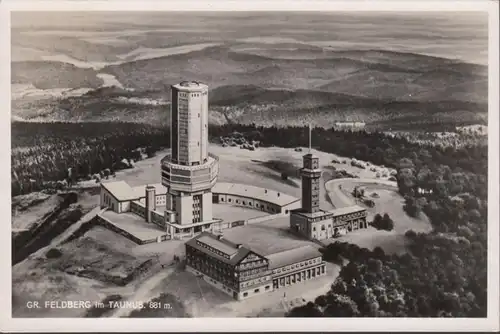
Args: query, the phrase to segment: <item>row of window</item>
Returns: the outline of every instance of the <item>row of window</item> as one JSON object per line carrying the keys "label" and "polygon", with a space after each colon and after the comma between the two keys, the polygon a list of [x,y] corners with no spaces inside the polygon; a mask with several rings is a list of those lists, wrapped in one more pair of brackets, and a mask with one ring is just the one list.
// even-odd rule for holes
{"label": "row of window", "polygon": [[[193,257],[207,265],[212,263],[221,268],[227,268],[233,271],[234,271],[234,267],[216,258],[212,257],[209,255],[198,249],[191,247],[189,247],[190,252],[193,256]],[[197,244],[202,244],[201,242],[197,241]],[[210,224],[208,224],[209,228]]]}
{"label": "row of window", "polygon": [[[272,212],[279,212],[277,211],[279,210],[274,207],[270,207],[267,205],[259,205],[259,203],[255,203],[255,207],[258,208],[264,208],[265,210],[269,210]],[[251,201],[250,203],[250,200],[247,204],[247,201],[242,200],[241,203],[243,205],[247,205],[251,207],[253,206]],[[220,202],[224,202],[224,198],[220,196],[219,200]],[[236,198],[235,202],[236,204],[240,204],[240,200]],[[228,203],[232,203],[232,198],[228,198],[227,201]]]}
{"label": "row of window", "polygon": [[239,265],[239,269],[243,269],[250,268],[261,265],[266,264],[266,261],[264,260],[257,260],[259,261],[254,261],[246,263],[243,263]]}
{"label": "row of window", "polygon": [[[259,293],[260,291],[260,289],[258,288],[254,290],[254,293]],[[265,291],[268,291],[270,288],[269,284],[268,286],[265,286]],[[247,297],[248,296],[248,292],[244,292],[243,295],[243,297]]]}
{"label": "row of window", "polygon": [[271,279],[269,276],[265,276],[265,277],[258,278],[253,280],[241,283],[241,287],[243,288],[260,283],[265,282]]}
{"label": "row of window", "polygon": [[309,265],[319,263],[321,262],[321,258],[318,258],[314,259],[291,265],[286,267],[277,269],[275,272],[278,273],[284,272],[296,269],[296,268],[303,267],[307,265]]}
{"label": "row of window", "polygon": [[[358,227],[358,223],[359,222],[355,221],[353,222],[352,223],[353,227],[356,228]],[[326,226],[325,225],[321,225],[321,231],[325,231],[326,230]],[[328,224],[328,229],[331,229],[332,228],[332,224]],[[316,227],[314,225],[313,230],[314,231],[316,231]],[[334,221],[337,222],[337,220]]]}
{"label": "row of window", "polygon": [[178,95],[179,93],[178,97],[179,96],[179,101],[181,100],[180,98],[185,97],[190,97],[188,96],[195,97],[206,96],[207,94],[207,92],[199,93],[180,93],[179,91]]}
{"label": "row of window", "polygon": [[312,271],[308,271],[301,273],[296,279],[296,274],[293,274],[289,276],[280,278],[279,281],[280,285],[291,284],[302,281],[302,278],[307,279],[313,278],[317,276],[325,273],[325,266],[321,266],[323,267],[318,267],[311,270]]}

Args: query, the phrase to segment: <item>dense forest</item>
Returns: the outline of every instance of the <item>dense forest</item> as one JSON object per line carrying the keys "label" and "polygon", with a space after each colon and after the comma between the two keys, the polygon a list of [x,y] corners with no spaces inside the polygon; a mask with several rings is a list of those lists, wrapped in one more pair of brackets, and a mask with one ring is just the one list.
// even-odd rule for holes
{"label": "dense forest", "polygon": [[70,179],[74,181],[91,179],[95,174],[101,174],[108,169],[111,173],[116,170],[130,166],[129,162],[138,160],[142,157],[137,148],[144,148],[148,155],[152,155],[156,151],[169,146],[170,139],[168,131],[150,125],[129,123],[36,123],[12,122],[12,154],[11,158],[12,174],[12,196],[50,188],[57,187],[56,182]]}
{"label": "dense forest", "polygon": [[[112,172],[129,165],[122,160],[135,161],[142,158],[137,149],[144,148],[149,156],[163,148],[169,147],[170,136],[169,129],[145,124],[111,122],[107,123],[46,123],[12,122],[12,194],[16,195],[44,189],[53,186],[54,182],[65,180],[70,176],[74,180],[89,179],[95,174],[101,173],[106,169]],[[469,188],[472,183],[477,185],[478,191],[485,191],[485,187],[487,168],[487,146],[481,145],[457,149],[437,147],[409,142],[403,138],[395,138],[379,133],[370,133],[363,131],[338,131],[331,129],[314,128],[312,135],[313,146],[322,151],[369,161],[376,164],[397,168],[402,158],[412,158],[416,165],[402,172],[410,173],[404,182],[414,184],[413,177],[421,177],[413,170],[425,164],[432,170],[438,170],[438,166],[447,166],[443,173],[454,178],[458,175],[475,179],[467,183]],[[212,140],[238,132],[244,133],[249,140],[259,140],[262,146],[294,147],[308,145],[308,132],[305,127],[267,128],[250,125],[227,124],[222,126],[211,125],[209,131]],[[480,185],[475,178],[482,178]],[[429,174],[427,181],[433,177]]]}
{"label": "dense forest", "polygon": [[351,316],[374,317],[485,317],[487,313],[487,184],[486,171],[487,167],[486,148],[471,148],[467,151],[422,148],[411,151],[399,151],[403,157],[396,163],[399,191],[405,198],[404,208],[409,215],[416,216],[422,211],[428,216],[434,229],[428,234],[407,231],[408,253],[401,255],[387,255],[378,247],[372,251],[350,244],[337,242],[323,249],[324,259],[342,265],[347,261],[328,293],[317,297],[315,301],[291,310],[286,316],[293,317],[347,317]]}

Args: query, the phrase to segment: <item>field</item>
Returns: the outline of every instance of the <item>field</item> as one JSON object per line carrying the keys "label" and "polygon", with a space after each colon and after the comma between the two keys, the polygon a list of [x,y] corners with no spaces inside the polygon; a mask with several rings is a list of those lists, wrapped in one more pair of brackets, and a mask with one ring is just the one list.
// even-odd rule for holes
{"label": "field", "polygon": [[[25,307],[25,302],[30,299],[41,300],[52,299],[100,301],[109,296],[117,294],[126,300],[147,301],[159,296],[164,291],[182,302],[182,308],[174,316],[281,316],[291,307],[312,299],[318,295],[327,291],[339,270],[339,266],[329,265],[328,276],[291,287],[286,289],[287,299],[283,299],[283,289],[261,298],[257,297],[239,303],[189,273],[180,272],[173,267],[161,268],[171,264],[174,256],[183,254],[183,241],[170,241],[139,246],[124,237],[101,227],[93,227],[68,244],[60,244],[79,228],[77,223],[46,246],[13,267],[13,316],[84,316],[87,310],[75,309],[62,312],[46,309],[28,311]],[[300,168],[303,152],[297,152],[293,149],[272,148],[260,148],[254,151],[211,144],[210,151],[220,157],[220,168],[219,181],[224,182],[240,182],[268,188],[295,196],[300,198],[300,180],[292,176],[287,183],[280,179],[282,168]],[[400,198],[393,192],[373,188],[380,196],[376,201],[375,211],[381,210],[390,214],[396,222],[396,229],[392,232],[377,231],[371,228],[353,233],[341,238],[366,247],[379,245],[389,252],[399,250],[404,246],[401,242],[403,233],[410,228],[417,230],[425,227],[427,223],[409,220],[402,211]],[[264,255],[308,244],[318,245],[298,238],[288,233],[288,219],[278,219],[225,230],[224,235],[230,240],[249,245]],[[137,162],[134,168],[117,172],[116,180],[125,180],[133,186],[148,183],[160,182],[159,163],[165,152],[160,152],[155,157]],[[351,166],[349,159],[313,150],[320,158],[321,166],[325,171],[322,182],[326,182],[332,166],[362,178],[374,178],[376,173],[390,172],[387,168],[370,165],[368,169]],[[260,211],[217,204],[214,208],[214,215],[243,219],[263,215]],[[136,267],[149,259],[155,263],[146,276],[134,279],[125,286],[118,286],[110,276],[123,278],[132,273]],[[321,205],[325,209],[333,209],[332,200],[327,194],[326,189],[322,187]],[[46,259],[46,253],[51,248],[60,248],[64,256],[57,259]],[[111,310],[103,316],[130,316],[131,309]],[[79,267],[95,275],[93,279],[72,275]],[[95,182],[84,182],[80,186],[97,186]],[[98,196],[90,196],[91,200],[97,204]],[[282,161],[284,164],[274,164],[269,161]],[[344,182],[354,182],[361,179],[349,179]],[[346,192],[350,183],[343,183]],[[98,274],[105,272],[107,276]]]}

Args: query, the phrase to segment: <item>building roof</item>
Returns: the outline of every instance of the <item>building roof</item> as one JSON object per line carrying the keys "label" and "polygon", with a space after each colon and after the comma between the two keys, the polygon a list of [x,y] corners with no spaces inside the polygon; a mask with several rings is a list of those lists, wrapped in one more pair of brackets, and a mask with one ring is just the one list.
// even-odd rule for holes
{"label": "building roof", "polygon": [[342,208],[338,208],[328,211],[321,210],[313,213],[306,212],[302,209],[298,209],[294,210],[291,211],[291,214],[296,214],[309,218],[318,218],[332,215],[335,217],[362,211],[365,211],[366,209],[362,207],[357,205],[353,205],[353,206],[344,207]]}
{"label": "building roof", "polygon": [[278,268],[299,262],[304,261],[322,256],[322,254],[314,247],[310,245],[306,245],[304,246],[268,255],[267,257],[270,262],[269,269],[273,269]]}
{"label": "building roof", "polygon": [[[218,239],[218,236],[208,232],[203,232],[186,242],[186,244],[225,263],[229,264],[233,266],[237,264],[247,256],[251,253],[254,253],[260,256],[262,256],[243,246],[238,248],[238,245],[224,238]],[[229,255],[229,259],[211,251],[199,245],[197,241],[218,250],[223,253]]]}
{"label": "building roof", "polygon": [[137,199],[136,193],[134,191],[125,181],[115,181],[111,182],[105,182],[101,183],[101,187],[105,188],[108,192],[112,194],[118,201],[126,201],[130,200]]}
{"label": "building roof", "polygon": [[140,200],[134,200],[133,203],[135,203],[135,204],[140,206],[144,208],[145,208],[145,202],[141,202]]}
{"label": "building roof", "polygon": [[163,185],[160,183],[155,183],[157,184],[152,184],[137,186],[132,188],[133,191],[137,198],[145,197],[146,195],[146,188],[147,186],[154,187],[155,189],[155,195],[164,195],[168,192],[168,188]]}
{"label": "building roof", "polygon": [[235,183],[226,183],[222,182],[220,183],[216,183],[212,190],[213,193],[219,193],[231,195],[251,198],[276,204],[282,206],[298,201],[299,199],[290,195],[282,193],[272,190],[245,184]]}
{"label": "building roof", "polygon": [[220,240],[214,239],[213,237],[206,235],[202,236],[197,240],[212,247],[230,256],[232,256],[238,252],[238,248],[231,244]]}
{"label": "building roof", "polygon": [[310,218],[317,218],[331,215],[332,213],[327,211],[321,210],[318,211],[313,213],[303,211],[305,210],[303,209],[295,209],[297,210],[292,210],[291,214],[297,214]]}
{"label": "building roof", "polygon": [[330,211],[329,212],[334,214],[334,216],[336,216],[348,214],[361,211],[365,211],[366,209],[362,207],[357,205],[352,205],[354,206],[350,206],[341,208],[337,208]]}
{"label": "building roof", "polygon": [[[109,192],[119,201],[126,201],[135,200],[146,196],[145,189],[148,185],[143,185],[134,187],[132,187],[124,181],[115,181],[111,182],[104,182],[100,185],[105,188]],[[168,188],[164,186],[160,183],[149,185],[155,188],[155,195],[162,195],[167,194]]]}
{"label": "building roof", "polygon": [[194,81],[183,81],[178,84],[171,86],[173,87],[180,91],[191,91],[195,92],[208,90],[208,86],[200,82]]}

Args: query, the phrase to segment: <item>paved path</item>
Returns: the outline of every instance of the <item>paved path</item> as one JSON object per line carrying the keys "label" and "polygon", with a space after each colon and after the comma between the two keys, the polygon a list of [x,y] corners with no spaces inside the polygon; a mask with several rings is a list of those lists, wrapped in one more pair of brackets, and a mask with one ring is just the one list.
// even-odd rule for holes
{"label": "paved path", "polygon": [[325,184],[325,188],[332,203],[336,208],[339,208],[353,205],[356,203],[340,189],[340,186],[351,185],[362,185],[373,184],[381,186],[384,188],[397,191],[397,182],[387,180],[379,179],[371,179],[349,178],[342,178],[328,181]]}

